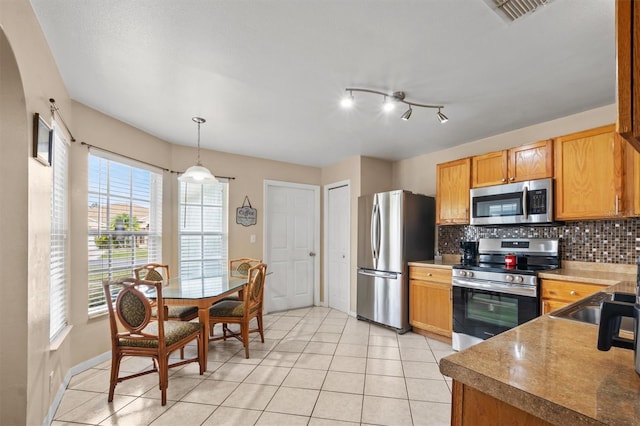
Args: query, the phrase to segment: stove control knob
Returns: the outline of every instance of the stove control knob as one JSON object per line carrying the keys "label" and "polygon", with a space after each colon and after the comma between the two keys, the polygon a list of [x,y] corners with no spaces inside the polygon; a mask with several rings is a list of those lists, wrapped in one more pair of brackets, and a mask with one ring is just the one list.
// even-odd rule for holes
{"label": "stove control knob", "polygon": [[523,277],[521,276],[516,276],[514,279],[515,282],[518,283],[522,283],[523,281]]}
{"label": "stove control knob", "polygon": [[513,275],[506,275],[505,278],[505,280],[509,282],[513,282],[514,280],[514,279]]}
{"label": "stove control knob", "polygon": [[468,271],[467,273],[467,277],[471,278],[474,275],[472,271]]}
{"label": "stove control knob", "polygon": [[461,271],[460,270],[459,275],[463,277],[467,276],[467,272],[465,271]]}

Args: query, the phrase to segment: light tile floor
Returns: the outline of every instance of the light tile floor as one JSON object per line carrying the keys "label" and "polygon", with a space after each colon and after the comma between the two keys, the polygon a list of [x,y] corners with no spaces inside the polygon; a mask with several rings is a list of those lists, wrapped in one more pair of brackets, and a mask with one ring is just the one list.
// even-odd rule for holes
{"label": "light tile floor", "polygon": [[[241,343],[235,339],[210,343],[208,369],[203,376],[199,376],[197,363],[170,370],[167,406],[161,406],[157,374],[152,374],[120,383],[116,387],[114,401],[107,403],[110,361],[72,377],[51,425],[81,424],[86,425],[290,425],[450,425],[451,381],[440,374],[437,364],[441,357],[452,353],[451,346],[410,332],[401,336],[388,329],[357,320],[339,311],[320,307],[313,307],[265,315],[265,344],[261,343],[257,333],[252,334],[249,359],[245,359]],[[151,364],[148,359],[124,358],[121,371],[134,372],[149,368]],[[187,355],[195,354],[196,345],[187,348]]]}

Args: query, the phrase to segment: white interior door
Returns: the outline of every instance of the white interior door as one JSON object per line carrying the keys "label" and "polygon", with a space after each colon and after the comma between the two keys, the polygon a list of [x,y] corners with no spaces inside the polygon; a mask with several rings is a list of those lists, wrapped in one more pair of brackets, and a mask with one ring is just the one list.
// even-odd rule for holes
{"label": "white interior door", "polygon": [[319,278],[319,257],[317,256],[319,243],[319,187],[315,186],[281,182],[265,181],[265,260],[268,266],[268,272],[272,272],[265,284],[264,304],[267,312],[299,308],[314,305],[314,296]]}
{"label": "white interior door", "polygon": [[326,212],[325,218],[326,236],[325,242],[327,265],[325,272],[325,293],[328,306],[346,313],[349,313],[350,277],[350,189],[348,182],[328,186],[325,192]]}

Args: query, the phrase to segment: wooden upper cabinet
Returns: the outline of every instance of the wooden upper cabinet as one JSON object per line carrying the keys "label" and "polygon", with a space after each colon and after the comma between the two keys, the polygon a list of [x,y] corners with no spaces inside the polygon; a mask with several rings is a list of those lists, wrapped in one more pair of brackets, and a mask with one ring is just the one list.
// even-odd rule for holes
{"label": "wooden upper cabinet", "polygon": [[553,140],[544,140],[537,142],[510,149],[508,152],[509,166],[508,164],[509,182],[516,182],[537,179],[549,178],[553,177]]}
{"label": "wooden upper cabinet", "polygon": [[624,149],[625,155],[625,169],[623,214],[626,216],[640,216],[640,152],[634,149],[626,140],[625,143]]}
{"label": "wooden upper cabinet", "polygon": [[561,220],[607,218],[624,215],[624,199],[623,186],[624,164],[623,158],[624,142],[616,133],[614,124],[556,138],[555,143],[555,165],[556,191],[555,218]]}
{"label": "wooden upper cabinet", "polygon": [[549,178],[553,176],[553,143],[551,139],[525,145],[507,150],[499,151],[472,157],[472,188],[531,180],[536,179]]}
{"label": "wooden upper cabinet", "polygon": [[634,216],[640,216],[640,151],[634,149],[632,154],[633,170],[633,181],[631,184],[632,191],[629,195],[628,199],[629,209],[632,209],[629,215]]}
{"label": "wooden upper cabinet", "polygon": [[617,132],[632,145],[635,150],[640,151],[640,18],[640,0],[616,0],[616,7],[617,85],[618,110]]}
{"label": "wooden upper cabinet", "polygon": [[436,198],[437,224],[469,224],[469,205],[470,201],[469,197],[471,174],[471,158],[462,159],[440,164],[437,165],[436,186]]}
{"label": "wooden upper cabinet", "polygon": [[472,186],[473,188],[507,183],[508,175],[508,150],[502,150],[472,157]]}

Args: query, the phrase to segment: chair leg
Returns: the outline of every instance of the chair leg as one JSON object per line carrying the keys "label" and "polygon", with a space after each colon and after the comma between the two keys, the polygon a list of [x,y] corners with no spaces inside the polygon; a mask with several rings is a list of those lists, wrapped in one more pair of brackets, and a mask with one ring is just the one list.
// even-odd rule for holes
{"label": "chair leg", "polygon": [[184,359],[184,347],[180,348],[180,356],[183,361]]}
{"label": "chair leg", "polygon": [[166,405],[167,398],[166,393],[168,386],[168,354],[166,354],[158,359],[159,367],[159,385],[161,392],[161,404],[162,406]]}
{"label": "chair leg", "polygon": [[[204,350],[208,350],[208,346],[203,346],[201,343],[200,336],[197,340],[198,356],[198,362],[200,369],[200,375],[204,375],[203,374],[206,368],[206,366],[204,362]],[[201,333],[205,333],[206,331],[206,327],[201,328]]]}
{"label": "chair leg", "polygon": [[256,317],[258,325],[258,330],[260,334],[262,344],[263,343],[264,343],[263,321],[262,315],[262,311],[259,311]]}
{"label": "chair leg", "polygon": [[110,385],[108,397],[108,402],[113,402],[114,392],[118,379],[120,362],[123,356],[119,353],[113,354],[112,352],[112,362],[110,378]]}
{"label": "chair leg", "polygon": [[223,323],[222,325],[223,337],[223,341],[226,341],[227,333],[227,331],[229,331],[227,323]]}
{"label": "chair leg", "polygon": [[245,352],[245,358],[249,359],[249,321],[241,323],[241,329],[242,341],[244,346]]}

